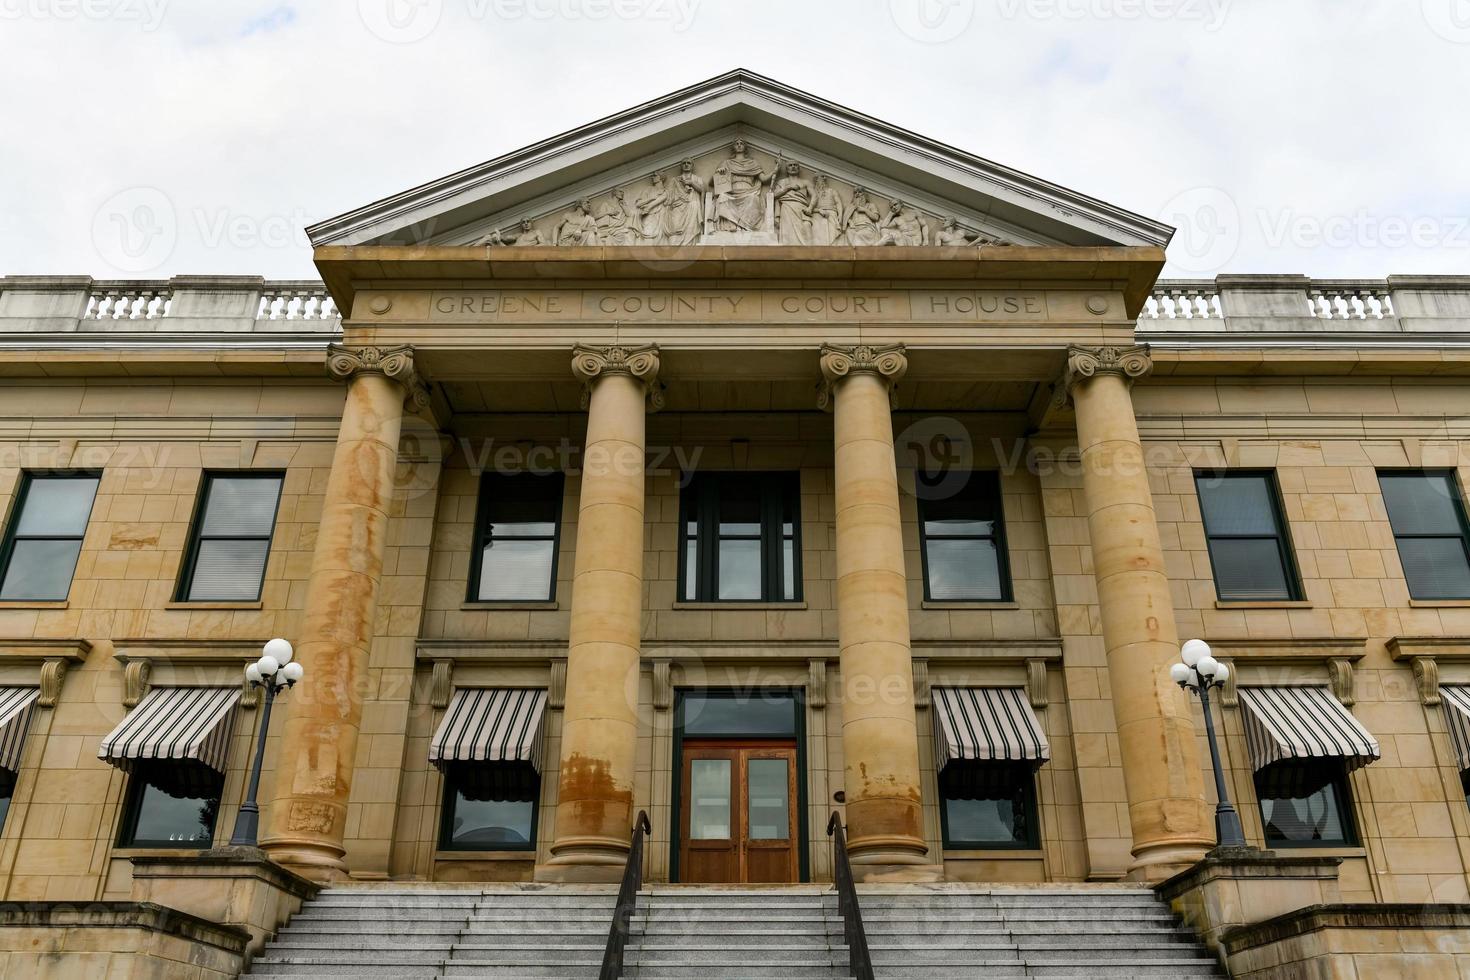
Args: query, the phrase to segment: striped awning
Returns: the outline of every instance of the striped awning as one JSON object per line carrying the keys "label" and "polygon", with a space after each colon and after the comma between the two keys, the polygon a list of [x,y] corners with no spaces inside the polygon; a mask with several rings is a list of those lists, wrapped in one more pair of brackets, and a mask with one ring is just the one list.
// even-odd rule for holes
{"label": "striped awning", "polygon": [[1454,686],[1440,686],[1440,694],[1445,718],[1451,741],[1456,756],[1458,769],[1462,772],[1470,768],[1470,687]]}
{"label": "striped awning", "polygon": [[543,761],[544,720],[547,695],[545,690],[533,689],[459,689],[454,693],[443,720],[432,738],[429,749],[429,761],[439,768],[452,761],[493,762],[528,762],[540,773]]}
{"label": "striped awning", "polygon": [[1376,740],[1325,687],[1240,687],[1238,693],[1252,768],[1260,770],[1273,763],[1287,759],[1342,758],[1350,771],[1380,758],[1380,747]]}
{"label": "striped awning", "polygon": [[0,769],[18,774],[25,741],[34,707],[39,695],[39,687],[2,687],[0,691]]}
{"label": "striped awning", "polygon": [[1021,688],[936,688],[931,691],[936,742],[936,770],[942,770],[948,762],[959,760],[1029,762],[1037,766],[1049,759],[1049,746],[1041,725]]}
{"label": "striped awning", "polygon": [[226,772],[230,739],[236,706],[240,698],[241,688],[176,687],[152,689],[109,735],[102,740],[97,757],[128,772],[135,760],[152,759],[194,760],[222,774]]}

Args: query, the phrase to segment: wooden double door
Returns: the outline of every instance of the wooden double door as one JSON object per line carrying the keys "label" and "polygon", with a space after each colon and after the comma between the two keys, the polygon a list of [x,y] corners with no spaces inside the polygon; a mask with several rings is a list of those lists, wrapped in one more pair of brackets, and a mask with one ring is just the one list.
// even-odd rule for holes
{"label": "wooden double door", "polygon": [[717,740],[685,740],[681,762],[679,879],[691,883],[793,883],[799,880],[797,754],[795,740]]}

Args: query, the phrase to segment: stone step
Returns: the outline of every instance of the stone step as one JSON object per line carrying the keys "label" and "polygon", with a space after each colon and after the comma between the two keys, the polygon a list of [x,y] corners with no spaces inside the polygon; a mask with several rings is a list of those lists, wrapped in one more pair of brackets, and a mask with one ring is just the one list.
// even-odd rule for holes
{"label": "stone step", "polygon": [[730,919],[702,921],[680,919],[651,921],[637,916],[631,921],[634,933],[674,936],[722,935],[747,933],[760,935],[819,934],[839,934],[843,931],[840,917],[813,916],[805,919]]}

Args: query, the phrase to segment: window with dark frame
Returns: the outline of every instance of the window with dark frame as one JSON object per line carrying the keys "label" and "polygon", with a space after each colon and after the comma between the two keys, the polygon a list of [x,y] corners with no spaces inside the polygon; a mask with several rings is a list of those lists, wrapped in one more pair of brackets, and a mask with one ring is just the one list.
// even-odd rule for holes
{"label": "window with dark frame", "polygon": [[1378,478],[1410,595],[1415,600],[1470,600],[1470,531],[1458,482],[1453,471],[1379,471]]}
{"label": "window with dark frame", "polygon": [[540,776],[531,764],[523,762],[458,762],[449,763],[445,777],[440,833],[440,850],[535,850]]}
{"label": "window with dark frame", "polygon": [[179,601],[255,601],[259,599],[275,526],[283,478],[281,473],[205,473],[178,595]]}
{"label": "window with dark frame", "polygon": [[130,774],[118,841],[118,847],[205,849],[212,846],[220,805],[224,776],[211,768],[191,760],[136,760]]}
{"label": "window with dark frame", "polygon": [[944,847],[954,849],[1033,849],[1039,847],[1039,835],[1035,773],[1030,763],[954,760],[945,765],[938,777]]}
{"label": "window with dark frame", "polygon": [[1265,842],[1268,847],[1313,847],[1356,846],[1357,840],[1346,768],[1341,758],[1286,759],[1256,771],[1254,779],[1262,820]]}
{"label": "window with dark frame", "polygon": [[16,785],[17,773],[4,769],[0,769],[0,831],[2,831],[6,820]]}
{"label": "window with dark frame", "polygon": [[982,470],[959,475],[951,471],[933,475],[919,471],[915,477],[915,492],[917,496],[925,599],[935,601],[1008,601],[1012,598],[999,474]]}
{"label": "window with dark frame", "polygon": [[1298,601],[1302,595],[1275,477],[1270,471],[1197,472],[1196,486],[1218,598],[1222,601]]}
{"label": "window with dark frame", "polygon": [[682,492],[680,532],[680,600],[685,601],[800,601],[802,594],[799,493],[799,473],[707,472],[694,475]]}
{"label": "window with dark frame", "polygon": [[54,475],[28,472],[23,478],[3,546],[3,574],[0,578],[0,600],[62,601],[68,597],[99,482],[97,474]]}
{"label": "window with dark frame", "polygon": [[477,511],[475,549],[472,557],[468,597],[471,602],[554,601],[564,482],[562,473],[540,474],[531,473],[501,474],[488,473],[482,476]]}

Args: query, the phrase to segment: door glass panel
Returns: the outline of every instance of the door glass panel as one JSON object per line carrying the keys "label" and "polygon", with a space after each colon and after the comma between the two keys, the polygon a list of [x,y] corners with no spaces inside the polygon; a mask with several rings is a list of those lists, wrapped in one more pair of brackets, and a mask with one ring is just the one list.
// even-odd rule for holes
{"label": "door glass panel", "polygon": [[750,759],[748,765],[748,814],[749,836],[751,840],[785,840],[789,838],[788,762],[784,759]]}
{"label": "door glass panel", "polygon": [[727,759],[691,759],[691,781],[690,838],[694,840],[731,840],[731,762]]}

